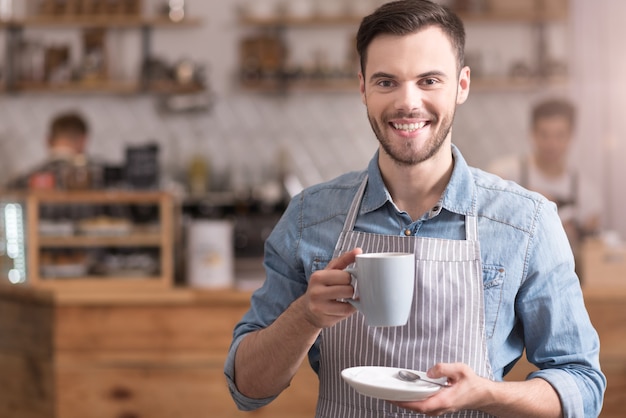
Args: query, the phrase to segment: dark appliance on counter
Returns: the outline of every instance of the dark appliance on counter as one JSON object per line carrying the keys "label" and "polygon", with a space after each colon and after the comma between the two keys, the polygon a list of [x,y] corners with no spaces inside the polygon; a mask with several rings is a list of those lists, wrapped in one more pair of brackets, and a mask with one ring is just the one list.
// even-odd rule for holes
{"label": "dark appliance on counter", "polygon": [[124,170],[125,178],[127,185],[132,189],[157,189],[159,185],[159,163],[158,159],[159,151],[159,146],[155,143],[148,143],[150,144],[132,146],[126,147],[126,158]]}

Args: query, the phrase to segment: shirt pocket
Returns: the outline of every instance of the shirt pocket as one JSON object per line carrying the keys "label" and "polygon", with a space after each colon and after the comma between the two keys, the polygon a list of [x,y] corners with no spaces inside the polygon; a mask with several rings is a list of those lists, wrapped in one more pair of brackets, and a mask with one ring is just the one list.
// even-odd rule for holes
{"label": "shirt pocket", "polygon": [[502,266],[490,265],[483,265],[483,272],[484,305],[485,317],[485,334],[487,339],[491,339],[495,331],[495,330],[502,303],[503,285],[505,277],[505,270]]}
{"label": "shirt pocket", "polygon": [[314,256],[313,259],[311,266],[311,274],[316,271],[325,269],[331,260],[331,259],[326,256]]}

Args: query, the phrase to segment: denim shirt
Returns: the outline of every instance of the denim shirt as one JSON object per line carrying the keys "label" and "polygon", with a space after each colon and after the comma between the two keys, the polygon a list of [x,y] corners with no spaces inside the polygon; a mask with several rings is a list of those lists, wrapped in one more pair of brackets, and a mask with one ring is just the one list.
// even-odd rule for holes
{"label": "denim shirt", "polygon": [[[268,403],[274,398],[250,399],[238,392],[234,380],[234,360],[237,347],[247,333],[267,327],[295,300],[304,294],[311,274],[329,263],[352,200],[366,172],[369,178],[355,227],[358,231],[391,235],[412,235],[459,240],[465,239],[464,216],[470,214],[477,215],[483,273],[486,337],[490,363],[496,380],[501,380],[526,350],[528,360],[539,368],[528,377],[539,377],[550,383],[559,395],[565,417],[597,417],[601,409],[606,382],[599,365],[599,338],[588,317],[578,277],[575,272],[573,255],[554,204],[538,194],[467,165],[459,150],[453,145],[452,150],[455,164],[451,178],[438,204],[416,221],[395,206],[383,182],[378,166],[378,152],[371,161],[366,171],[345,174],[331,181],[308,188],[293,199],[266,242],[265,257],[266,281],[252,296],[250,309],[235,328],[233,341],[224,368],[233,398],[240,409],[253,410]],[[309,361],[316,372],[320,359],[319,341],[309,350]]]}

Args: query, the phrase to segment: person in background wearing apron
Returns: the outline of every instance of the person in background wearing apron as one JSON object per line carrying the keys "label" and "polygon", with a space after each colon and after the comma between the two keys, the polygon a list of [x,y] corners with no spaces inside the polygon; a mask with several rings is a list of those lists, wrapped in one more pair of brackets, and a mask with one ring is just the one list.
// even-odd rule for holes
{"label": "person in background wearing apron", "polygon": [[46,142],[48,154],[46,160],[27,172],[14,177],[5,183],[4,188],[13,190],[36,189],[67,189],[70,178],[79,162],[85,166],[87,162],[86,151],[89,133],[89,124],[83,115],[75,111],[70,110],[58,114],[53,117],[49,125]]}
{"label": "person in background wearing apron", "polygon": [[[454,417],[596,417],[601,409],[606,382],[599,365],[599,340],[586,311],[570,248],[554,204],[539,194],[467,165],[459,149],[453,145],[451,128],[456,107],[466,101],[470,86],[470,69],[463,64],[465,34],[462,22],[450,10],[426,0],[401,0],[383,5],[362,21],[357,36],[357,48],[361,60],[360,89],[370,123],[380,145],[365,171],[348,173],[326,183],[309,187],[294,198],[266,242],[265,254],[266,281],[253,295],[250,309],[235,328],[233,340],[224,368],[231,393],[240,410],[253,410],[271,402],[285,389],[305,358],[319,375],[317,418],[450,416]],[[342,300],[353,296],[350,274],[344,271],[360,252],[413,251],[416,260],[415,293],[410,319],[404,327],[367,327],[360,312]],[[386,366],[428,371],[431,378],[446,377],[451,385],[423,401],[396,403],[360,395],[341,379],[341,370],[355,366]],[[539,368],[523,382],[501,381],[526,349],[528,360]]]}
{"label": "person in background wearing apron", "polygon": [[540,193],[556,204],[568,238],[576,254],[583,239],[599,232],[600,224],[601,200],[596,187],[583,176],[581,172],[569,164],[568,158],[574,134],[576,115],[576,109],[569,100],[560,98],[549,98],[540,101],[533,106],[531,114],[531,154],[522,156],[510,155],[501,157],[492,162],[486,170],[507,179],[514,181],[526,188]]}

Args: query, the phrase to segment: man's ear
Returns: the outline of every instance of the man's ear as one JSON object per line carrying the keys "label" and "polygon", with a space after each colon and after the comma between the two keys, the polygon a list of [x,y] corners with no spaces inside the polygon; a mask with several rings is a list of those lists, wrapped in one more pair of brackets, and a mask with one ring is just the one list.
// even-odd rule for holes
{"label": "man's ear", "polygon": [[462,68],[459,76],[456,103],[460,104],[464,103],[467,99],[469,94],[470,86],[470,67],[466,66]]}
{"label": "man's ear", "polygon": [[365,104],[366,104],[365,90],[365,79],[363,74],[360,70],[358,75],[359,81],[359,89],[361,97],[362,103]]}

